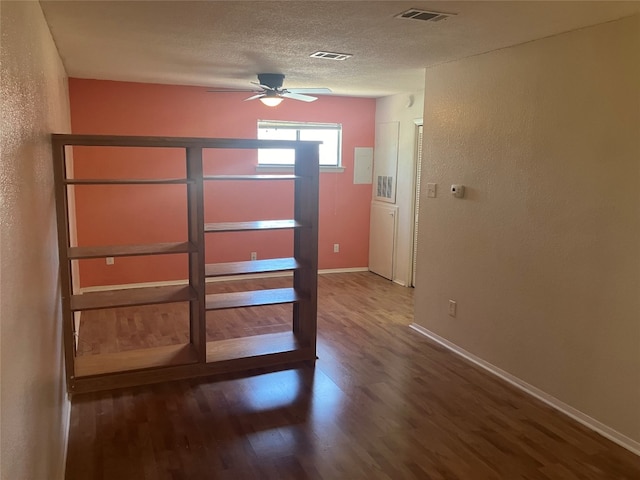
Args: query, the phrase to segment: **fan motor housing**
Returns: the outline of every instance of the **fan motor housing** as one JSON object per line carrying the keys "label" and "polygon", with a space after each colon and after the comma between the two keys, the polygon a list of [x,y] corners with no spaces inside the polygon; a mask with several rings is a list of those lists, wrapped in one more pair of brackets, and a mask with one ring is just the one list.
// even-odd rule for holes
{"label": "fan motor housing", "polygon": [[258,75],[258,80],[261,85],[265,85],[274,89],[279,89],[282,87],[285,76],[284,74],[270,73],[262,73]]}

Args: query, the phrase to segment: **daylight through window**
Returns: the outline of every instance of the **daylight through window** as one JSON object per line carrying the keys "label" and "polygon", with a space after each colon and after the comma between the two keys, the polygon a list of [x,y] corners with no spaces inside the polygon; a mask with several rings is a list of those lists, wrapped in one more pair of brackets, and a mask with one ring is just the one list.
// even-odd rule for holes
{"label": "daylight through window", "polygon": [[[322,141],[319,150],[319,162],[321,166],[330,166],[337,167],[341,166],[341,124],[310,123],[267,121],[260,120],[258,124],[258,139],[283,140],[305,140]],[[277,165],[286,166],[294,164],[294,151],[278,149],[258,149],[258,165]]]}

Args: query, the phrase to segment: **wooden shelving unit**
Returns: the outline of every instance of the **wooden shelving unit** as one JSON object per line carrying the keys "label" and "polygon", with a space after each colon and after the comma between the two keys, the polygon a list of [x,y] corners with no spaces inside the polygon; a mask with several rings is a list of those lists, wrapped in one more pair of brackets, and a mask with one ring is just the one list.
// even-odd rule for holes
{"label": "wooden shelving unit", "polygon": [[[318,142],[305,142],[228,139],[75,135],[55,135],[51,137],[53,147],[62,295],[64,344],[68,391],[74,393],[108,389],[169,380],[288,365],[304,361],[316,362],[318,176]],[[75,186],[112,185],[187,185],[187,242],[116,245],[82,246],[70,245],[69,189]],[[74,317],[75,313],[89,310],[168,303],[189,302],[189,343],[95,355],[76,356]],[[172,285],[76,294],[72,291],[72,261],[110,257],[124,257],[168,254],[185,254],[189,259],[188,285]],[[80,179],[68,174],[67,155],[72,146],[177,148],[185,150],[186,178],[130,178]],[[275,181],[294,182],[294,218],[238,222],[204,223],[204,183],[223,181]],[[205,236],[225,232],[241,232],[292,229],[294,238],[292,257],[252,261],[205,264]],[[206,338],[206,314],[216,310],[279,304],[293,304],[292,331],[208,342]],[[254,149],[258,148],[295,149],[296,161],[293,175],[203,175],[202,149]],[[292,271],[294,287],[253,291],[206,294],[206,278],[266,273]]]}
{"label": "wooden shelving unit", "polygon": [[159,368],[194,363],[198,362],[194,347],[190,344],[179,344],[166,346],[98,355],[90,355],[77,357],[75,364],[75,370],[78,378],[118,372],[132,371],[149,368]]}
{"label": "wooden shelving unit", "polygon": [[181,184],[186,184],[193,183],[193,180],[187,179],[73,179],[64,179],[64,183],[68,185],[158,185]]}
{"label": "wooden shelving unit", "polygon": [[260,356],[270,356],[288,353],[294,355],[300,352],[299,343],[295,335],[290,332],[284,332],[247,337],[207,342],[207,363],[211,363],[219,361],[232,361],[237,358],[248,358]]}
{"label": "wooden shelving unit", "polygon": [[293,256],[288,258],[282,258],[262,260],[209,264],[205,265],[205,277],[214,277],[275,272],[292,271],[301,268],[302,264]]}
{"label": "wooden shelving unit", "polygon": [[195,299],[197,295],[196,291],[189,286],[163,286],[157,287],[136,288],[86,293],[78,295],[71,295],[70,306],[70,311],[77,311],[132,306],[190,301]]}
{"label": "wooden shelving unit", "polygon": [[235,222],[208,223],[204,225],[204,229],[205,233],[216,232],[253,231],[258,230],[268,230],[293,229],[302,228],[304,225],[294,220],[267,220],[263,221]]}
{"label": "wooden shelving unit", "polygon": [[108,246],[86,247],[69,247],[67,251],[67,255],[69,259],[78,259],[101,258],[108,257],[150,255],[185,253],[193,253],[197,252],[197,247],[189,242],[175,242],[171,243],[164,243],[136,245]]}
{"label": "wooden shelving unit", "polygon": [[215,310],[256,306],[263,305],[272,305],[297,302],[302,300],[303,296],[297,292],[294,288],[281,288],[277,289],[269,289],[252,291],[211,294],[206,296],[206,310]]}
{"label": "wooden shelving unit", "polygon": [[214,176],[203,176],[204,180],[265,180],[271,181],[276,180],[294,180],[297,178],[301,178],[294,175],[216,175]]}

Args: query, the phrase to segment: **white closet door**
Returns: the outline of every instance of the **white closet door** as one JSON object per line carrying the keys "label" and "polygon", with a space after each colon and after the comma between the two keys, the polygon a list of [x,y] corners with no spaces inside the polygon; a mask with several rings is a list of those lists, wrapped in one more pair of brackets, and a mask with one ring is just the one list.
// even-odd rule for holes
{"label": "white closet door", "polygon": [[389,280],[393,280],[393,263],[397,216],[398,206],[373,201],[371,205],[370,240],[369,245],[369,270]]}

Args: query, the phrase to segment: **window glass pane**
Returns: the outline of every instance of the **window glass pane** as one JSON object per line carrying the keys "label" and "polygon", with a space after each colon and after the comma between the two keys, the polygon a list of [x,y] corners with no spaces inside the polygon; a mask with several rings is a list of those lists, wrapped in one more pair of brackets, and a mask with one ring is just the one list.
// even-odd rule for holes
{"label": "window glass pane", "polygon": [[[261,164],[286,165],[290,165],[294,163],[295,155],[295,151],[287,149],[258,149],[258,163]],[[258,128],[258,139],[281,140],[296,140],[296,129],[280,128]]]}
{"label": "window glass pane", "polygon": [[[340,166],[341,144],[341,126],[337,124],[317,124],[269,121],[258,121],[258,139],[318,141],[322,142],[319,149],[319,164],[326,166]],[[258,163],[265,165],[293,165],[295,161],[295,154],[293,150],[286,150],[258,149]]]}
{"label": "window glass pane", "polygon": [[284,128],[258,128],[258,139],[286,140],[296,140],[296,129]]}
{"label": "window glass pane", "polygon": [[339,161],[338,152],[339,134],[338,130],[328,129],[300,129],[300,140],[309,140],[322,141],[319,150],[319,161],[320,165],[330,165],[337,166]]}

